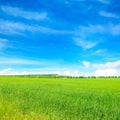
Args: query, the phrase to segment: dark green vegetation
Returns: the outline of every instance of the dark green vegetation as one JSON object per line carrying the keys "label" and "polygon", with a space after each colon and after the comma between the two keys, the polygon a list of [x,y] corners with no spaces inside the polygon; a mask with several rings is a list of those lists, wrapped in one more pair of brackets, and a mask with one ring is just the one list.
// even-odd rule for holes
{"label": "dark green vegetation", "polygon": [[11,76],[3,77],[4,76],[0,77],[0,120],[119,120],[120,118],[120,78],[70,78],[68,79],[63,77],[63,78],[50,78],[44,77],[40,78],[28,77],[14,77]]}

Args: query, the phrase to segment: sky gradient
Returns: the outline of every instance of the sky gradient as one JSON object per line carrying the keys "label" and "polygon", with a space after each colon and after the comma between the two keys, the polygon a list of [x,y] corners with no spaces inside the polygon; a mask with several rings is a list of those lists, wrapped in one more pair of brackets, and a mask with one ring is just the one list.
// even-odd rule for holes
{"label": "sky gradient", "polygon": [[84,76],[93,75],[120,75],[120,0],[35,0],[29,0],[26,2],[23,0],[15,0],[17,1],[9,0],[0,0],[0,74],[32,74],[57,73],[67,75],[86,75]]}

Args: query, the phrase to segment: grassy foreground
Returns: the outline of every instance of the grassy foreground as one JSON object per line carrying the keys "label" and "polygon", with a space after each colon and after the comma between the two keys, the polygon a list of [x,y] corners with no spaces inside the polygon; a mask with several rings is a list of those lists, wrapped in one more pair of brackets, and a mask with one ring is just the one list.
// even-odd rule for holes
{"label": "grassy foreground", "polygon": [[77,79],[71,78],[67,79],[63,78],[41,78],[19,77],[0,77],[0,120],[120,120],[120,79],[116,78],[100,78],[95,79],[89,78]]}

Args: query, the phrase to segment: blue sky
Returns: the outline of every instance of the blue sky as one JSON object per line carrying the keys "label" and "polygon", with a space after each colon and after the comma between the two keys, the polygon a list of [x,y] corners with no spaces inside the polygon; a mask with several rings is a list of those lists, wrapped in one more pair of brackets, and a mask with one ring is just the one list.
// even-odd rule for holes
{"label": "blue sky", "polygon": [[10,0],[0,0],[0,74],[27,74],[34,73],[32,74],[43,73],[56,73],[68,75],[120,75],[120,12],[120,0],[56,0],[29,0],[26,2],[23,0],[18,0],[14,1]]}

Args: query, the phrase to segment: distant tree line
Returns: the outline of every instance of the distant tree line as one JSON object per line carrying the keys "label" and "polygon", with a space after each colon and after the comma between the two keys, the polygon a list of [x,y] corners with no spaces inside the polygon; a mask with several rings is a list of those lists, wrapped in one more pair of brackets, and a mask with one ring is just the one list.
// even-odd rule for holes
{"label": "distant tree line", "polygon": [[[6,76],[15,77],[27,77],[40,78],[120,78],[120,76],[67,76],[56,74],[32,74],[28,75],[8,75]],[[1,75],[4,76],[6,75]]]}

